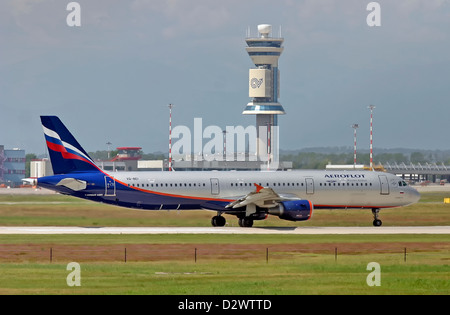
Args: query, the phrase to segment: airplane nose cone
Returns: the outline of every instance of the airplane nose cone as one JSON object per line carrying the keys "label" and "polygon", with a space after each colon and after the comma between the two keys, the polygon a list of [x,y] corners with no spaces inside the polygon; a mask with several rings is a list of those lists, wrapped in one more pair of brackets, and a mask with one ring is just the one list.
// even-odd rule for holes
{"label": "airplane nose cone", "polygon": [[411,187],[410,186],[410,190],[408,195],[411,203],[416,203],[420,200],[421,196],[419,192],[415,189]]}

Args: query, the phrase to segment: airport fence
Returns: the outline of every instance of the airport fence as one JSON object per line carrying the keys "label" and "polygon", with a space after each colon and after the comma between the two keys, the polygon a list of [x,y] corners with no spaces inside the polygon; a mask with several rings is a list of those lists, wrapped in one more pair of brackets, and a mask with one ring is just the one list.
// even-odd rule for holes
{"label": "airport fence", "polygon": [[159,245],[155,246],[149,245],[113,246],[60,246],[44,247],[37,245],[22,245],[0,244],[0,263],[10,262],[19,263],[23,262],[52,263],[62,263],[74,261],[81,262],[122,262],[181,261],[202,262],[214,260],[252,260],[256,262],[269,263],[273,261],[302,259],[300,260],[326,259],[337,262],[345,257],[359,255],[370,255],[383,254],[384,259],[392,259],[401,262],[411,262],[420,255],[422,259],[426,256],[429,260],[436,259],[449,262],[450,258],[450,250],[448,246],[426,250],[422,248],[393,247],[385,248],[365,248],[331,247],[326,248],[310,246],[306,248],[280,245],[267,247],[261,246],[225,246],[218,244],[195,246],[186,246],[177,244]]}

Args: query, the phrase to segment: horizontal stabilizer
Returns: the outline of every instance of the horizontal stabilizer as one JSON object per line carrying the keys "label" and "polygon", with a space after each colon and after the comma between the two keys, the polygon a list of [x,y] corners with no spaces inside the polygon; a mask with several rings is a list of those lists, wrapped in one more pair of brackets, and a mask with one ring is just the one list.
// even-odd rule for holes
{"label": "horizontal stabilizer", "polygon": [[63,179],[55,185],[58,186],[64,186],[72,190],[77,191],[86,189],[87,185],[87,182],[85,181],[80,180],[72,178],[65,178]]}
{"label": "horizontal stabilizer", "polygon": [[37,179],[35,178],[24,178],[23,177],[22,182],[29,185],[34,185],[32,186],[36,185],[37,181]]}

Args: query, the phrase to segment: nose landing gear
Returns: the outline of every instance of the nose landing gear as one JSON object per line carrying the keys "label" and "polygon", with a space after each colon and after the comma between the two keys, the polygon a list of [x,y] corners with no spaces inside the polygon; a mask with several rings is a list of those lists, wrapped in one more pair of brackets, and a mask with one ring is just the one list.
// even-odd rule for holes
{"label": "nose landing gear", "polygon": [[372,213],[374,218],[373,225],[373,226],[378,227],[382,225],[382,221],[379,219],[378,218],[380,210],[381,209],[372,209]]}

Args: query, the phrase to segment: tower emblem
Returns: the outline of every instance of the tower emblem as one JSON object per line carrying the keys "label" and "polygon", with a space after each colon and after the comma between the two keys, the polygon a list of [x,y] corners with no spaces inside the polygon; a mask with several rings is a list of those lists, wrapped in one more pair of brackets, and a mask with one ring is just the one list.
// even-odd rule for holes
{"label": "tower emblem", "polygon": [[252,78],[251,81],[251,86],[253,89],[260,88],[260,87],[262,84],[264,79],[263,78],[259,79],[255,78]]}

